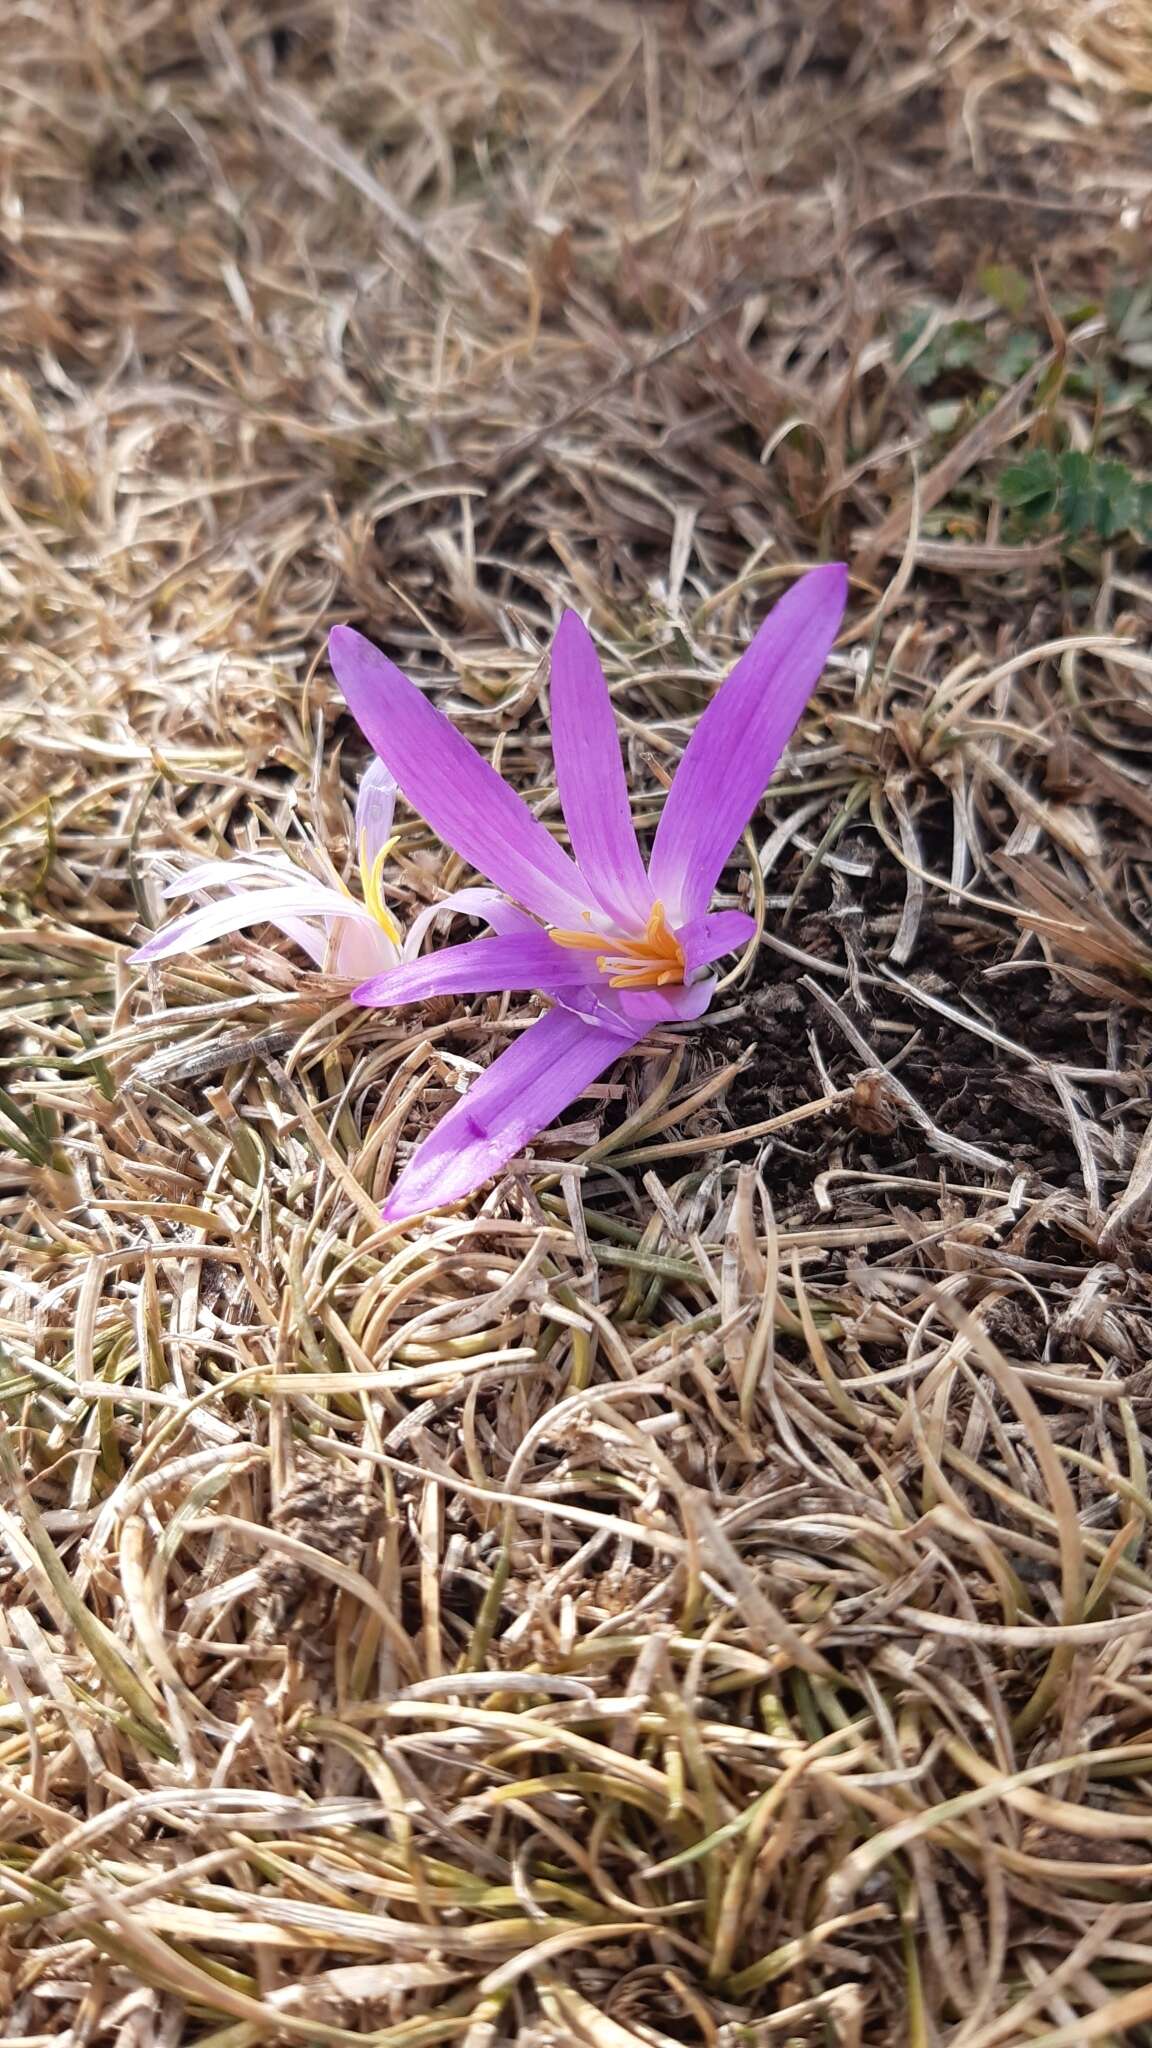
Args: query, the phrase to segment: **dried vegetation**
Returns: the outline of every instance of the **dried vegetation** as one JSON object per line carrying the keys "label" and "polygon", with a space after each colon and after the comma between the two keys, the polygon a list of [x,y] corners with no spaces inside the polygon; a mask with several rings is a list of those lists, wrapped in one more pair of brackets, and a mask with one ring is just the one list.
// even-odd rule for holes
{"label": "dried vegetation", "polygon": [[[776,2043],[1001,2048],[1152,2041],[1152,1494],[1148,1483],[1151,591],[1136,536],[1091,506],[1065,532],[1004,469],[1076,451],[1147,481],[1152,37],[1141,1],[575,4],[8,0],[0,104],[0,630],[4,651],[4,1223],[0,1661],[0,2002],[10,2043],[646,2048]],[[267,934],[140,977],[124,957],[159,913],[155,857],[314,834],[343,854],[358,750],[320,657],[327,623],[352,617],[385,641],[555,821],[539,654],[560,601],[581,605],[604,644],[644,822],[713,679],[795,566],[837,551],[854,565],[852,623],[729,885],[765,913],[765,944],[698,1034],[654,1040],[469,1212],[390,1235],[376,1213],[395,1158],[532,1010],[509,999],[388,1019],[360,1013]],[[456,872],[411,819],[398,849],[397,900],[413,910]]]}

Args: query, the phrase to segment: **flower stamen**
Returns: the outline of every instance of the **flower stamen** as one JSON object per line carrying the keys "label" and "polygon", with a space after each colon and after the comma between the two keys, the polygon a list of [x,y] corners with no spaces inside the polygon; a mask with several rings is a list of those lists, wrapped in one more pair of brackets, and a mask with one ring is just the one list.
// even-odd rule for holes
{"label": "flower stamen", "polygon": [[364,903],[383,932],[394,944],[401,944],[401,931],[384,904],[381,879],[385,862],[396,842],[395,837],[385,842],[378,850],[373,859],[369,856],[366,833],[361,831],[359,843],[359,867]]}
{"label": "flower stamen", "polygon": [[657,901],[652,908],[643,936],[625,938],[618,935],[552,928],[550,935],[555,943],[567,949],[595,952],[597,969],[607,977],[611,988],[637,990],[658,988],[683,983],[685,960],[683,947],[668,924],[663,905]]}

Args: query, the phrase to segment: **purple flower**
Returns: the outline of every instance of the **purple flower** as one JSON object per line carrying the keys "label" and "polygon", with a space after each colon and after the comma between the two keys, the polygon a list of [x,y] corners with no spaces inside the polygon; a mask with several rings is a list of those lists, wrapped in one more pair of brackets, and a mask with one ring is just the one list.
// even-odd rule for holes
{"label": "purple flower", "polygon": [[533,990],[551,999],[552,1007],[487,1069],[414,1152],[384,1207],[384,1220],[395,1222],[463,1198],[501,1169],[617,1058],[656,1026],[698,1020],[716,987],[712,964],[748,941],[755,922],[741,911],[708,911],[717,880],[758,802],[825,662],[841,621],[847,590],[846,569],[837,563],[813,570],[783,596],[704,713],[686,749],[664,805],[647,870],[639,851],[607,684],[588,631],[574,612],[564,614],[550,656],[553,746],[559,792],[574,857],[569,857],[518,796],[410,680],[358,632],[337,626],[330,639],[331,664],[353,715],[409,802],[445,841],[504,892],[502,909],[483,910],[495,933],[384,969],[353,992],[360,1004],[389,1006],[439,995]]}
{"label": "purple flower", "polygon": [[171,921],[129,957],[133,963],[149,963],[199,949],[218,938],[252,925],[270,923],[291,938],[318,966],[352,980],[395,967],[403,957],[400,931],[384,904],[380,875],[388,852],[397,786],[382,761],[375,761],[365,773],[358,794],[354,824],[363,902],[354,898],[321,848],[314,849],[315,872],[283,854],[250,853],[233,859],[206,861],[182,873],[162,891],[166,898],[223,890],[224,901],[210,901]]}

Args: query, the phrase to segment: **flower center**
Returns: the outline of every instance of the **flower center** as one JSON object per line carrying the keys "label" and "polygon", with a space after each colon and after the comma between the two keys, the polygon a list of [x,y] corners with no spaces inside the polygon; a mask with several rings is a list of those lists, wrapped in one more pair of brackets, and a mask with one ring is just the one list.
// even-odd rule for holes
{"label": "flower center", "polygon": [[575,930],[551,929],[550,936],[556,944],[569,949],[589,951],[597,954],[596,967],[608,977],[610,988],[640,990],[682,983],[684,977],[685,957],[683,948],[668,924],[662,903],[656,902],[642,937],[622,938],[617,935]]}

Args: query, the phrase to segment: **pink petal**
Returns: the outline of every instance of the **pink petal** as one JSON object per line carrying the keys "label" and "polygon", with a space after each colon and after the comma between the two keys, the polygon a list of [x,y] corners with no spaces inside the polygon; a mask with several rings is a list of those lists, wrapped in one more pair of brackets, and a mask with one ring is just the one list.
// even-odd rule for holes
{"label": "pink petal", "polygon": [[345,917],[333,922],[331,960],[331,971],[334,975],[359,982],[395,967],[400,959],[399,949],[377,921]]}
{"label": "pink petal", "polygon": [[535,932],[473,939],[392,968],[368,981],[354,991],[352,1000],[367,1007],[388,1006],[422,1000],[441,994],[469,994],[511,991],[539,991],[580,984],[595,976],[595,965],[589,955],[560,947],[537,927]]}
{"label": "pink petal", "polygon": [[399,1178],[383,1209],[384,1221],[396,1222],[460,1200],[494,1176],[645,1032],[642,1026],[627,1039],[589,1024],[569,1010],[559,1007],[548,1012],[500,1055],[419,1146]]}
{"label": "pink petal", "polygon": [[311,959],[318,968],[323,969],[328,961],[330,946],[329,928],[324,920],[317,924],[287,916],[283,916],[273,921],[274,927],[282,933]]}
{"label": "pink petal", "polygon": [[762,795],[821,671],[838,631],[847,594],[847,571],[841,563],[815,568],[784,594],[703,714],[682,757],[658,825],[650,865],[651,886],[674,924],[694,920],[706,910],[717,880]]}
{"label": "pink petal", "polygon": [[356,860],[360,861],[362,845],[370,869],[391,836],[397,792],[396,782],[382,760],[374,759],[364,773],[358,789],[355,814]]}
{"label": "pink petal", "polygon": [[699,969],[728,954],[743,949],[756,931],[756,920],[745,912],[731,910],[708,914],[680,927],[676,935],[685,953],[685,979],[690,981]]}
{"label": "pink petal", "polygon": [[[320,917],[359,917],[370,921],[370,914],[337,891],[316,883],[302,882],[293,886],[240,888],[223,902],[212,903],[177,918],[129,956],[131,964],[143,964],[200,948],[218,938],[252,925],[266,923],[288,930],[281,920]],[[294,928],[289,936],[300,937]],[[308,946],[313,958],[320,957]]]}
{"label": "pink petal", "polygon": [[406,798],[444,841],[510,896],[549,923],[574,927],[587,907],[587,894],[575,865],[517,795],[451,724],[380,651],[350,627],[335,627],[330,637],[330,659],[344,696],[363,733],[395,777]]}
{"label": "pink petal", "polygon": [[560,798],[576,861],[600,906],[625,929],[644,927],[652,906],[653,895],[636,840],[616,723],[608,688],[591,635],[575,611],[564,612],[551,650],[551,705],[554,760]]}
{"label": "pink petal", "polygon": [[710,1004],[717,978],[710,976],[690,984],[647,990],[621,990],[616,992],[622,1015],[632,1024],[650,1029],[662,1023],[672,1024],[694,1022],[704,1015]]}

